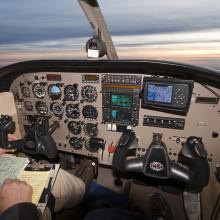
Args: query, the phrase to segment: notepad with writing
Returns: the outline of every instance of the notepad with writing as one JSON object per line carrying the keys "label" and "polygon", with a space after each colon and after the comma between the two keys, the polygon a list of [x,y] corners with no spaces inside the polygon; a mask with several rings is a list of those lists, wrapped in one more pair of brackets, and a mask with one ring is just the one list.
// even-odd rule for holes
{"label": "notepad with writing", "polygon": [[28,183],[28,184],[32,186],[33,190],[32,202],[38,206],[43,211],[47,203],[47,198],[51,191],[57,175],[59,168],[59,164],[29,164],[29,160],[27,158],[17,157],[13,155],[7,154],[3,154],[5,155],[0,155],[0,188],[4,181],[4,180],[8,178],[13,179],[17,178]]}
{"label": "notepad with writing", "polygon": [[50,173],[50,171],[29,171],[23,170],[25,171],[22,171],[18,178],[22,181],[24,181],[28,183],[28,184],[32,186],[33,192],[32,199],[32,203],[36,204],[37,205],[38,203],[45,186],[48,180]]}

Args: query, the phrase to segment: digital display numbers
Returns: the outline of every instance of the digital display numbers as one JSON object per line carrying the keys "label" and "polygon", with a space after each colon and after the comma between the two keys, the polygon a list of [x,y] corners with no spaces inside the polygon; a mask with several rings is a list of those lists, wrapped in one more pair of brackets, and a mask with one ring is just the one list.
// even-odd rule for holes
{"label": "digital display numbers", "polygon": [[172,102],[173,86],[169,85],[165,85],[149,84],[147,87],[147,101],[154,102],[166,103],[168,104]]}
{"label": "digital display numbers", "polygon": [[116,94],[118,95],[111,95],[111,104],[114,108],[114,106],[117,107],[131,107],[132,105],[132,96],[126,95],[122,95]]}

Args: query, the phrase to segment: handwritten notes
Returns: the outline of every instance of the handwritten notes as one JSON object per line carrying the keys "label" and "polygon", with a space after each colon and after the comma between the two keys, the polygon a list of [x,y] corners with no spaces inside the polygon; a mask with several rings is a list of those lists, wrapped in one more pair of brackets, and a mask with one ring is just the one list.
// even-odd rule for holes
{"label": "handwritten notes", "polygon": [[5,154],[0,156],[0,188],[3,183],[5,179],[9,178],[12,179],[16,179],[21,172],[22,172],[29,162],[30,161],[26,158],[15,157],[14,155]]}
{"label": "handwritten notes", "polygon": [[15,179],[17,178],[21,180],[21,181],[25,181],[32,186],[33,190],[32,202],[37,205],[45,186],[48,181],[50,174],[51,170],[47,171],[28,171],[24,170],[26,166],[27,166],[29,162],[30,161],[26,158],[15,157],[14,155],[5,154],[0,156],[0,188],[3,183],[5,179],[9,178],[11,179]]}
{"label": "handwritten notes", "polygon": [[22,171],[18,178],[22,181],[25,181],[32,186],[33,190],[32,202],[37,205],[38,203],[44,188],[47,182],[49,177],[50,171]]}

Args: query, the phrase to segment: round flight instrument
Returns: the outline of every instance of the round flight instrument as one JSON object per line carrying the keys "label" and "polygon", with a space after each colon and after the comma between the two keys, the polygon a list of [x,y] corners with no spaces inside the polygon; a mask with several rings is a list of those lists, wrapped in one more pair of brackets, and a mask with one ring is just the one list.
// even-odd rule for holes
{"label": "round flight instrument", "polygon": [[33,91],[34,95],[38,98],[44,98],[44,97],[46,93],[45,86],[41,83],[37,83],[33,85]]}
{"label": "round flight instrument", "polygon": [[30,92],[29,87],[24,86],[24,87],[21,88],[21,91],[23,96],[28,98],[29,96],[30,98]]}
{"label": "round flight instrument", "polygon": [[60,98],[62,94],[62,92],[60,86],[57,84],[52,84],[48,86],[48,94],[52,100],[55,100],[60,99]]}
{"label": "round flight instrument", "polygon": [[24,106],[27,111],[32,111],[33,109],[33,107],[32,102],[28,101],[24,101]]}
{"label": "round flight instrument", "polygon": [[80,122],[70,121],[67,126],[69,131],[73,133],[75,135],[79,135],[80,134],[82,129],[81,128]]}
{"label": "round flight instrument", "polygon": [[50,109],[53,114],[58,117],[62,116],[64,111],[63,106],[63,105],[57,102],[53,102],[50,107]]}
{"label": "round flight instrument", "polygon": [[94,146],[91,145],[90,140],[89,138],[88,140],[86,140],[84,144],[87,150],[93,153],[97,152],[99,149],[99,147],[94,145]]}
{"label": "round flight instrument", "polygon": [[86,123],[84,126],[84,131],[87,136],[92,137],[96,137],[97,136],[99,131],[98,132],[98,128],[96,124],[90,123]]}
{"label": "round flight instrument", "polygon": [[70,146],[77,150],[81,149],[83,145],[81,138],[73,137],[71,137],[69,141]]}
{"label": "round flight instrument", "polygon": [[66,102],[67,101],[74,101],[78,99],[79,95],[78,89],[77,88],[77,84],[73,84],[75,85],[67,85],[64,90],[64,94]]}
{"label": "round flight instrument", "polygon": [[96,119],[98,115],[98,111],[97,110],[94,106],[90,105],[86,105],[86,107],[85,105],[82,111],[84,118],[92,119]]}
{"label": "round flight instrument", "polygon": [[37,101],[35,105],[35,107],[39,114],[44,115],[48,114],[48,108],[45,102],[41,101]]}
{"label": "round flight instrument", "polygon": [[66,108],[66,113],[68,118],[74,118],[74,119],[79,117],[80,115],[80,111],[78,105],[79,104],[68,104]]}
{"label": "round flight instrument", "polygon": [[83,99],[87,102],[94,102],[97,98],[97,91],[95,87],[91,86],[84,86],[81,91],[81,95]]}

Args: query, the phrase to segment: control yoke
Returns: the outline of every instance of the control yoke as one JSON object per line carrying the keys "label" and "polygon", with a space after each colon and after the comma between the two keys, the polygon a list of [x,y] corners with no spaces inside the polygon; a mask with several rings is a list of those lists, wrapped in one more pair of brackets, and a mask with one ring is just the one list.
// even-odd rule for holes
{"label": "control yoke", "polygon": [[171,161],[168,155],[166,145],[162,142],[162,138],[161,134],[154,134],[152,142],[149,147],[145,155],[141,157],[130,159],[126,159],[131,156],[135,156],[136,150],[138,146],[138,140],[134,132],[129,132],[127,133],[123,133],[120,139],[113,158],[113,167],[116,171],[123,172],[130,171],[135,172],[142,173],[147,176],[160,179],[175,179],[184,182],[186,185],[187,190],[194,192],[199,192],[208,184],[209,176],[209,167],[207,159],[207,153],[202,142],[200,138],[196,137],[189,137],[183,146],[179,156],[178,162]]}
{"label": "control yoke", "polygon": [[1,115],[0,122],[0,147],[14,149],[14,148],[19,150],[25,153],[32,154],[41,154],[46,156],[51,159],[56,157],[57,153],[57,147],[51,135],[56,129],[59,125],[59,123],[58,122],[54,122],[53,126],[49,126],[48,118],[44,117],[38,117],[35,123],[27,128],[26,131],[26,136],[22,139],[20,139],[12,141],[8,141],[8,133],[12,130],[15,125],[15,124],[10,116],[6,115]]}

